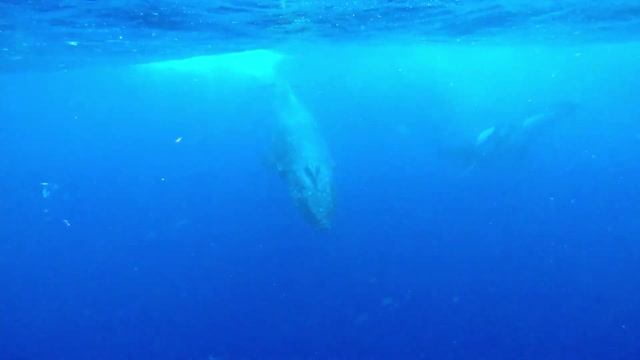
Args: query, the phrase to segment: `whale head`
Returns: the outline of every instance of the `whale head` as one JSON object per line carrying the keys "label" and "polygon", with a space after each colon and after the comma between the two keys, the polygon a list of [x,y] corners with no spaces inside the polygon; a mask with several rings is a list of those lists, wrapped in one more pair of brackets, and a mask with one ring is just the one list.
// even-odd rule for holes
{"label": "whale head", "polygon": [[332,165],[326,161],[306,161],[289,173],[289,178],[291,194],[297,207],[304,217],[318,229],[323,230],[328,230],[331,226],[331,220],[334,208],[334,189],[332,171],[333,173]]}

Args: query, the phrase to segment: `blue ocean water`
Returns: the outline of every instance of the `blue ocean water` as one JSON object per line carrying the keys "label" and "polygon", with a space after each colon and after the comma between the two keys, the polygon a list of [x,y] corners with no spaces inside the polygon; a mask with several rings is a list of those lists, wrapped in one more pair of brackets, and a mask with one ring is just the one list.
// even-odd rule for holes
{"label": "blue ocean water", "polygon": [[[0,1],[0,359],[640,359],[640,41],[640,8],[635,1],[401,1],[226,1],[69,1]],[[330,190],[329,228],[318,229],[317,197],[325,181]]]}

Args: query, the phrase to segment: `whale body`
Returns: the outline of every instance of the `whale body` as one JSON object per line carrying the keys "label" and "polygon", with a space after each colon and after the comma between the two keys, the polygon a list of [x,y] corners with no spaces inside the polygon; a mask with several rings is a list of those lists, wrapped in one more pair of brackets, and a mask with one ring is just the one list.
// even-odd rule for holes
{"label": "whale body", "polygon": [[320,133],[314,118],[286,84],[276,84],[274,104],[275,104],[275,128],[273,140],[273,147],[270,162],[287,184],[292,198],[296,206],[305,219],[319,229],[325,230],[330,228],[334,205],[334,193],[333,172],[334,164],[327,147]]}
{"label": "whale body", "polygon": [[575,116],[578,106],[577,102],[561,101],[553,104],[542,111],[533,114],[520,121],[514,122],[507,122],[491,126],[483,130],[475,136],[475,140],[462,143],[444,149],[448,155],[461,161],[466,164],[468,170],[475,168],[481,162],[500,160],[512,160],[519,163],[538,138],[546,135],[554,126]]}
{"label": "whale body", "polygon": [[313,116],[300,101],[278,72],[279,65],[286,56],[269,50],[254,50],[241,52],[148,63],[135,66],[136,70],[144,74],[148,81],[150,75],[159,74],[159,79],[165,81],[167,73],[188,75],[188,79],[195,78],[199,80],[216,82],[220,80],[234,81],[239,80],[248,80],[265,88],[274,90],[267,96],[273,96],[274,112],[274,121],[260,125],[273,129],[273,141],[268,163],[274,167],[287,184],[292,199],[303,217],[318,229],[328,229],[331,224],[331,219],[334,207],[333,162]]}

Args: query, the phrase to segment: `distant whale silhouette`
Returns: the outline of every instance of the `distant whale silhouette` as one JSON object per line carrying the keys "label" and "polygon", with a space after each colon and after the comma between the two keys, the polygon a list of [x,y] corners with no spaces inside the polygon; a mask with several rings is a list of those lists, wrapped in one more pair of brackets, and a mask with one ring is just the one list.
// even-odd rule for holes
{"label": "distant whale silhouette", "polygon": [[269,162],[287,183],[292,199],[303,216],[318,229],[326,230],[330,228],[334,205],[334,194],[333,173],[334,163],[313,117],[291,90],[287,84],[279,83],[275,86],[275,98],[276,120],[271,157]]}
{"label": "distant whale silhouette", "polygon": [[547,133],[551,127],[574,115],[578,106],[571,102],[558,102],[544,111],[535,114],[515,123],[511,122],[494,125],[481,131],[472,142],[468,142],[460,145],[447,148],[446,152],[450,155],[463,161],[468,167],[469,171],[481,162],[495,160],[501,158],[521,159],[528,149],[537,138]]}

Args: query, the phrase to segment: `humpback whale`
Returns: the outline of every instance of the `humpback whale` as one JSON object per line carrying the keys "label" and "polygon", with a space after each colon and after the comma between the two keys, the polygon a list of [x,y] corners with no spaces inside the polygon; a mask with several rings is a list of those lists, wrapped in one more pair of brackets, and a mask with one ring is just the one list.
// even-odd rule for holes
{"label": "humpback whale", "polygon": [[296,206],[305,219],[318,229],[323,230],[329,229],[331,225],[331,218],[334,207],[333,161],[313,117],[292,91],[288,84],[278,83],[275,87],[274,103],[275,107],[275,126],[270,163],[287,184],[292,198]]}
{"label": "humpback whale", "polygon": [[503,123],[491,126],[478,133],[473,142],[469,142],[447,149],[448,153],[464,161],[468,166],[467,171],[472,169],[481,162],[500,158],[515,159],[522,157],[537,138],[548,132],[550,127],[574,115],[578,105],[571,102],[558,102],[541,112],[536,113],[518,122]]}
{"label": "humpback whale", "polygon": [[318,229],[329,229],[334,206],[333,161],[312,115],[301,102],[278,72],[278,66],[286,56],[269,50],[254,50],[237,53],[232,53],[148,63],[135,66],[136,70],[146,73],[163,73],[194,75],[199,79],[208,80],[214,83],[220,79],[240,80],[245,79],[267,89],[274,89],[273,93],[268,93],[272,98],[274,111],[273,122],[262,124],[273,129],[273,140],[269,163],[285,181],[289,189],[290,195],[301,214]]}

